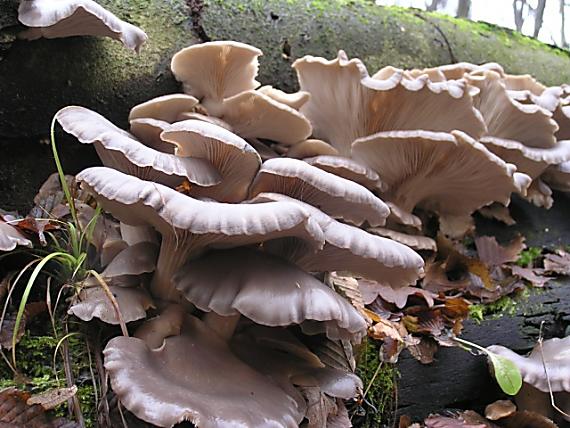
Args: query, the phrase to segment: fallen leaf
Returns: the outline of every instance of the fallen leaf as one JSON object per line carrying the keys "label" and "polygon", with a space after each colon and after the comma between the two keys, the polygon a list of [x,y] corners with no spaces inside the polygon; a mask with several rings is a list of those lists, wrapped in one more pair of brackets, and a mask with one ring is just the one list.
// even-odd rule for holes
{"label": "fallen leaf", "polygon": [[42,393],[31,396],[25,403],[30,406],[36,404],[41,405],[44,410],[49,410],[54,408],[64,403],[69,399],[73,397],[77,392],[77,386],[73,385],[72,387],[66,388],[60,388],[52,389]]}
{"label": "fallen leaf", "polygon": [[429,337],[422,337],[419,343],[415,345],[411,345],[407,347],[408,350],[412,356],[422,364],[429,364],[433,362],[436,351],[437,353],[438,347],[437,342],[433,339]]}
{"label": "fallen leaf", "polygon": [[543,263],[545,271],[555,273],[561,275],[570,276],[570,254],[562,250],[558,250],[556,254],[549,254],[545,255]]}
{"label": "fallen leaf", "polygon": [[498,420],[509,416],[516,412],[516,406],[512,401],[508,400],[498,400],[486,406],[485,411],[485,417],[490,420]]}
{"label": "fallen leaf", "polygon": [[[12,349],[12,341],[16,322],[17,314],[16,312],[10,312],[5,315],[3,322],[0,329],[0,348],[8,349]],[[21,318],[18,330],[16,337],[16,344],[20,341],[24,334],[27,320],[26,312],[24,312]]]}
{"label": "fallen leaf", "polygon": [[359,282],[356,278],[349,276],[343,276],[336,272],[330,272],[329,279],[334,289],[339,291],[342,295],[346,296],[353,306],[363,314],[368,316],[365,310],[365,303],[359,286]]}
{"label": "fallen leaf", "polygon": [[506,246],[500,246],[495,237],[489,236],[475,237],[475,245],[479,259],[489,267],[498,266],[507,263],[517,261],[521,252],[523,251],[526,246],[524,243],[525,239],[521,236],[519,236]]}
{"label": "fallen leaf", "polygon": [[299,389],[305,398],[307,403],[306,417],[308,421],[307,428],[327,428],[327,420],[331,414],[336,413],[338,410],[335,400],[323,393],[319,387],[300,387]]}
{"label": "fallen leaf", "polygon": [[437,262],[428,262],[425,266],[425,276],[421,284],[421,287],[426,290],[436,293],[452,291],[462,291],[466,290],[470,283],[469,279],[465,277],[454,280],[450,280],[447,275],[445,262],[441,261]]}
{"label": "fallen leaf", "polygon": [[430,415],[424,422],[426,428],[487,428],[488,425],[477,423],[475,424],[464,421],[462,418],[458,417],[457,418],[438,415]]}
{"label": "fallen leaf", "polygon": [[498,203],[493,203],[493,204],[479,209],[478,212],[485,218],[497,220],[506,224],[507,225],[513,225],[517,223],[510,214],[508,207]]}
{"label": "fallen leaf", "polygon": [[7,427],[14,428],[55,428],[64,426],[67,428],[79,428],[78,424],[66,420],[62,418],[52,419],[45,411],[41,405],[37,404],[28,405],[27,400],[31,398],[28,393],[16,390],[15,388],[10,388],[0,391],[0,423],[8,424]]}
{"label": "fallen leaf", "polygon": [[405,346],[405,338],[408,334],[404,326],[398,323],[383,319],[380,319],[380,321],[369,328],[369,335],[374,339],[383,341],[380,350],[380,361],[388,363],[396,363],[399,355]]}
{"label": "fallen leaf", "polygon": [[327,421],[326,428],[349,428],[353,426],[350,420],[349,414],[343,401],[337,398],[336,401],[336,412],[330,412]]}
{"label": "fallen leaf", "polygon": [[538,287],[542,287],[553,278],[545,276],[540,275],[546,270],[537,268],[524,268],[517,265],[510,266],[512,274],[517,276],[522,279],[529,281],[533,286]]}

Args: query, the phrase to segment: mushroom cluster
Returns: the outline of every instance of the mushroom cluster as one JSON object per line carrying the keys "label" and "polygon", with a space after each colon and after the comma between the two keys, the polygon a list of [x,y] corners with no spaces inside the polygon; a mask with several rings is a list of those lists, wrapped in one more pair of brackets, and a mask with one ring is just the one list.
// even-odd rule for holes
{"label": "mushroom cluster", "polygon": [[[134,337],[120,336],[111,339],[104,350],[105,364],[113,389],[125,407],[140,419],[165,428],[187,420],[199,427],[254,426],[294,427],[306,420],[316,427],[320,422],[313,408],[315,401],[330,400],[330,418],[345,416],[343,400],[358,396],[362,383],[350,370],[331,365],[318,354],[318,344],[327,341],[357,344],[367,334],[367,318],[332,287],[331,273],[340,271],[373,281],[380,287],[405,287],[414,284],[423,273],[423,259],[409,247],[362,230],[361,225],[382,226],[390,215],[390,207],[363,185],[297,159],[277,158],[265,160],[244,136],[270,149],[260,138],[282,145],[303,142],[312,130],[307,119],[287,104],[307,96],[286,94],[269,88],[252,90],[259,52],[253,48],[233,42],[208,44],[187,48],[173,58],[173,70],[192,94],[170,94],[134,107],[130,114],[130,133],[119,128],[97,113],[79,106],[66,107],[55,115],[61,127],[83,144],[93,144],[104,166],[85,169],[76,177],[85,191],[93,196],[107,214],[97,220],[92,242],[98,249],[101,277],[87,279],[69,312],[86,321],[96,318],[111,324],[131,323],[153,315],[157,315],[135,325]],[[95,211],[88,205],[78,206],[80,221],[87,223]],[[200,84],[192,73],[200,66],[200,75],[219,79]],[[378,185],[378,178],[367,170],[362,174]],[[287,120],[286,128],[279,130],[275,124]]]}

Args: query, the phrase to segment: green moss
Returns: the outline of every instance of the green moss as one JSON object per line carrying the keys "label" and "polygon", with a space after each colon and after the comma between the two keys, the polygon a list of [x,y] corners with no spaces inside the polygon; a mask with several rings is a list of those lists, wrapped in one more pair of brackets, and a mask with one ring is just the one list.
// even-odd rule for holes
{"label": "green moss", "polygon": [[538,289],[528,286],[514,294],[501,297],[497,301],[485,304],[474,304],[469,307],[469,315],[471,319],[478,323],[488,319],[497,319],[506,316],[512,316],[517,313],[532,308],[527,308],[527,304],[529,303],[529,299],[532,294],[541,293]]}
{"label": "green moss", "polygon": [[367,428],[377,427],[390,422],[393,417],[393,411],[395,392],[397,385],[397,379],[399,374],[395,366],[391,364],[382,364],[378,372],[378,368],[381,363],[379,357],[379,348],[377,343],[371,340],[367,340],[362,345],[359,356],[356,373],[362,380],[365,390],[369,389],[364,400],[356,413],[361,419],[358,423],[358,427]]}
{"label": "green moss", "polygon": [[529,248],[521,252],[517,261],[516,260],[516,264],[522,267],[528,267],[533,265],[535,261],[542,255],[542,248],[536,247],[529,247]]}
{"label": "green moss", "polygon": [[[53,365],[53,357],[58,341],[53,336],[32,336],[28,330],[16,348],[17,366],[21,376],[14,378],[13,374],[4,361],[0,359],[0,389],[8,387],[15,387],[21,390],[26,390],[33,394],[44,392],[52,389],[66,386],[64,369],[59,356],[56,360],[55,372]],[[87,427],[94,427],[96,423],[95,394],[90,375],[89,361],[86,348],[82,338],[75,336],[68,338],[69,344],[69,351],[72,362],[72,367],[78,388],[77,394],[81,404],[81,408]],[[68,416],[67,405],[62,403],[55,411],[56,416]]]}

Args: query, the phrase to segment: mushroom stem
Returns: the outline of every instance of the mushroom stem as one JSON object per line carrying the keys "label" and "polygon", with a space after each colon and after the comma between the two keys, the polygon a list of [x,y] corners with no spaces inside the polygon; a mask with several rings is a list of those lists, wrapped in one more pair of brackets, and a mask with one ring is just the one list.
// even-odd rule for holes
{"label": "mushroom stem", "polygon": [[162,311],[160,315],[147,321],[138,328],[134,335],[135,337],[144,341],[150,349],[156,349],[162,346],[165,338],[170,336],[179,335],[184,321],[185,313],[184,308],[179,305],[170,305]]}
{"label": "mushroom stem", "polygon": [[222,316],[212,311],[205,314],[202,320],[209,328],[213,330],[222,338],[227,341],[232,337],[235,330],[239,321],[241,315],[237,314],[228,316]]}

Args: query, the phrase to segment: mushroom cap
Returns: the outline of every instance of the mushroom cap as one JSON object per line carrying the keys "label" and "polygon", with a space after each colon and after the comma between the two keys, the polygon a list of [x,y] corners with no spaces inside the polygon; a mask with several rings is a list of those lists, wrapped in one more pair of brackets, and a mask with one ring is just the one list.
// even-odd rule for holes
{"label": "mushroom cap", "polygon": [[519,368],[524,382],[531,385],[543,392],[549,393],[549,386],[544,370],[545,364],[550,380],[550,385],[553,392],[570,392],[570,336],[563,338],[554,338],[544,341],[542,345],[542,353],[539,345],[536,345],[528,357],[524,357],[503,346],[495,345],[486,348],[491,352],[502,356],[509,359]]}
{"label": "mushroom cap", "polygon": [[407,226],[414,228],[414,229],[421,230],[422,226],[422,222],[420,218],[411,213],[404,210],[397,205],[389,201],[385,201],[390,210],[390,215],[387,220],[388,224],[393,224]]}
{"label": "mushroom cap", "polygon": [[450,134],[421,131],[395,131],[375,134],[355,141],[352,149],[354,157],[380,173],[382,179],[387,185],[389,189],[384,196],[408,212],[419,206],[442,214],[453,215],[466,215],[494,201],[509,204],[511,193],[521,190],[530,184],[530,178],[515,172],[517,167],[506,163],[483,146],[462,132],[454,131]]}
{"label": "mushroom cap", "polygon": [[306,139],[311,135],[312,129],[310,122],[301,113],[285,104],[276,101],[272,98],[258,91],[251,90],[240,93],[224,100],[219,117],[231,126],[235,133],[245,138],[262,138],[288,145],[297,143]]}
{"label": "mushroom cap", "polygon": [[324,141],[316,139],[308,139],[291,146],[287,152],[287,157],[299,159],[302,159],[316,156],[325,155],[335,156],[339,154],[337,150],[329,144]]}
{"label": "mushroom cap", "polygon": [[112,388],[126,408],[145,421],[161,427],[171,427],[180,422],[189,421],[201,428],[219,428],[231,426],[271,427],[290,428],[297,427],[303,418],[305,410],[299,403],[271,380],[237,358],[225,342],[197,318],[187,316],[181,335],[166,338],[162,347],[152,350],[141,339],[130,337],[117,337],[109,341],[104,351],[105,367],[109,374]]}
{"label": "mushroom cap", "polygon": [[490,404],[485,407],[485,417],[490,420],[495,421],[509,416],[516,412],[517,408],[513,402],[509,400],[499,400]]}
{"label": "mushroom cap", "polygon": [[547,88],[535,79],[529,74],[519,75],[504,74],[501,77],[506,89],[511,90],[519,91],[524,90],[528,90],[534,95],[540,96]]}
{"label": "mushroom cap", "polygon": [[[103,288],[98,286],[85,288],[79,292],[78,301],[69,308],[68,313],[76,316],[84,321],[90,321],[94,318],[98,318],[104,322],[109,324],[116,325],[120,323],[114,308]],[[124,287],[111,285],[109,288],[116,300],[123,320],[126,323],[138,320],[146,317],[146,310],[155,307],[153,301],[147,292],[143,289],[139,287]]]}
{"label": "mushroom cap", "polygon": [[233,41],[214,41],[200,44],[196,44],[181,50],[174,55],[171,62],[171,69],[176,79],[184,84],[184,92],[192,95],[201,100],[206,99],[221,102],[224,98],[228,98],[245,91],[257,88],[260,84],[255,80],[258,70],[258,57],[262,54],[261,50],[247,44]]}
{"label": "mushroom cap", "polygon": [[308,100],[311,95],[307,92],[303,91],[299,91],[294,93],[286,93],[278,89],[272,87],[272,86],[267,85],[259,88],[258,91],[263,94],[282,104],[284,104],[298,111]]}
{"label": "mushroom cap", "polygon": [[150,118],[171,123],[177,121],[181,113],[192,111],[199,101],[194,97],[189,95],[176,93],[162,96],[147,101],[132,108],[129,114],[129,121],[140,118]]}
{"label": "mushroom cap", "polygon": [[415,252],[406,246],[391,240],[370,234],[359,228],[338,222],[314,207],[305,203],[281,194],[271,193],[261,193],[251,203],[266,201],[291,201],[307,211],[323,230],[325,243],[323,248],[319,251],[309,248],[299,240],[277,240],[264,243],[264,247],[273,253],[286,258],[308,272],[320,272],[347,271],[359,276],[372,279],[395,288],[414,284],[423,273],[423,259]]}
{"label": "mushroom cap", "polygon": [[307,116],[313,125],[313,136],[327,141],[344,156],[350,155],[350,145],[356,139],[381,131],[422,129],[434,131],[450,131],[454,129],[463,130],[476,138],[480,137],[486,129],[480,114],[473,107],[473,101],[465,81],[448,81],[437,83],[432,82],[425,75],[415,79],[406,78],[403,70],[388,68],[380,70],[374,77],[370,77],[363,63],[357,59],[349,60],[344,52],[340,51],[337,59],[329,61],[318,57],[306,56],[296,61],[293,65],[297,72],[301,89],[311,94],[309,101],[301,108],[301,112]]}
{"label": "mushroom cap", "polygon": [[140,118],[138,119],[134,119],[130,121],[130,132],[145,145],[162,153],[174,154],[175,150],[175,147],[168,143],[162,141],[160,137],[161,133],[170,127],[170,123],[160,120],[149,118]]}
{"label": "mushroom cap", "polygon": [[570,161],[566,161],[557,165],[553,165],[548,167],[544,173],[541,178],[553,189],[566,192],[570,192]]}
{"label": "mushroom cap", "polygon": [[213,186],[221,182],[221,176],[211,163],[204,159],[188,158],[181,158],[170,154],[159,152],[139,142],[128,133],[122,130],[97,113],[85,108],[77,106],[67,106],[56,113],[56,118],[65,131],[73,135],[83,144],[94,144],[98,154],[104,164],[124,172],[128,172],[141,178],[146,178],[173,187],[179,184],[185,179],[198,186],[205,187]]}
{"label": "mushroom cap", "polygon": [[288,158],[275,158],[264,162],[250,189],[250,194],[254,196],[264,192],[281,193],[313,205],[335,218],[340,218],[360,226],[365,221],[375,226],[384,224],[389,214],[389,208],[377,197],[363,186],[354,182],[330,173],[299,160]]}
{"label": "mushroom cap", "polygon": [[376,172],[357,161],[346,157],[323,155],[302,159],[307,163],[325,171],[357,183],[369,189],[383,188],[380,178]]}
{"label": "mushroom cap", "polygon": [[552,197],[552,191],[548,185],[539,178],[533,180],[528,189],[526,194],[522,195],[526,200],[538,207],[542,207],[546,209],[550,209],[553,205],[554,201]]}
{"label": "mushroom cap", "polygon": [[367,229],[368,232],[387,238],[388,238],[405,245],[415,250],[420,250],[437,251],[437,246],[436,241],[426,236],[416,235],[412,235],[396,231],[386,228],[377,227]]}
{"label": "mushroom cap", "polygon": [[546,170],[549,165],[556,165],[570,160],[570,140],[559,141],[555,146],[548,148],[539,148],[529,147],[517,141],[491,137],[483,137],[480,141],[489,150],[501,158],[506,162],[516,165],[517,170],[528,175],[533,179],[537,178]]}
{"label": "mushroom cap", "polygon": [[28,239],[16,228],[5,222],[0,219],[0,251],[11,251],[19,245],[28,247],[32,248],[32,242]]}
{"label": "mushroom cap", "polygon": [[310,214],[294,203],[283,201],[252,205],[248,204],[231,204],[201,201],[187,196],[159,184],[142,180],[105,167],[94,167],[83,170],[77,177],[88,192],[92,193],[105,209],[121,221],[134,226],[151,225],[164,236],[175,236],[181,247],[191,235],[190,244],[195,249],[207,246],[221,247],[245,245],[262,242],[267,239],[295,236],[313,243],[317,246],[322,245],[322,231],[316,223],[310,221]]}
{"label": "mushroom cap", "polygon": [[19,5],[18,14],[19,21],[31,28],[19,35],[28,40],[33,40],[41,37],[50,38],[57,38],[73,36],[106,36],[120,41],[128,48],[138,52],[141,46],[148,38],[144,31],[133,25],[121,20],[92,0],[22,0]]}
{"label": "mushroom cap", "polygon": [[[324,333],[332,340],[351,340],[358,343],[366,333],[366,323],[362,317],[350,303],[314,277],[288,262],[269,254],[245,248],[212,252],[188,263],[174,275],[173,280],[177,289],[192,303],[201,310],[227,316],[241,314],[259,324],[273,327],[299,324],[303,330],[306,323],[310,325],[310,334]],[[216,268],[223,265],[223,269]]]}
{"label": "mushroom cap", "polygon": [[470,84],[479,88],[481,92],[474,98],[475,104],[483,116],[488,130],[487,135],[494,137],[518,141],[530,147],[546,148],[554,146],[556,142],[555,133],[558,129],[558,125],[552,118],[552,113],[544,108],[534,104],[522,104],[509,96],[499,74],[492,71],[484,71],[476,75],[472,73],[466,77]]}
{"label": "mushroom cap", "polygon": [[248,188],[261,164],[259,155],[245,140],[231,132],[219,126],[207,122],[196,120],[186,120],[174,124],[161,134],[162,140],[176,146],[176,156],[208,159],[219,172],[222,177],[222,182],[218,185],[208,189],[197,189],[196,196],[205,196],[225,202],[238,202],[243,200],[247,195]]}
{"label": "mushroom cap", "polygon": [[158,245],[151,242],[140,242],[126,248],[116,255],[114,259],[110,262],[101,274],[102,277],[111,279],[117,277],[128,275],[129,276],[136,276],[155,271],[158,254]]}

